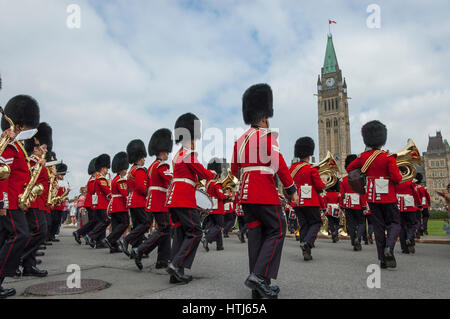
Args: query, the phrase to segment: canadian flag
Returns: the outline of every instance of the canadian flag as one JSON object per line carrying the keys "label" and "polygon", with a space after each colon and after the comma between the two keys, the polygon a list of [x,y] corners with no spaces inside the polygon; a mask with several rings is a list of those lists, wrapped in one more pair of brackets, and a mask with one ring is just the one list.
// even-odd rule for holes
{"label": "canadian flag", "polygon": [[329,24],[334,24],[332,23],[336,24],[336,21],[332,20],[329,20]]}

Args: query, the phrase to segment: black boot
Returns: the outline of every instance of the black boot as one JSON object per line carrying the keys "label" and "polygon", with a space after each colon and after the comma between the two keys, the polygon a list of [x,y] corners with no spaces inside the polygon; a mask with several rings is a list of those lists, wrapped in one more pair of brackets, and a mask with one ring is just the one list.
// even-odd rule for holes
{"label": "black boot", "polygon": [[209,252],[208,242],[204,236],[201,240],[202,245],[206,252]]}
{"label": "black boot", "polygon": [[76,242],[80,245],[82,244],[80,237],[80,236],[77,231],[75,231],[72,233]]}
{"label": "black boot", "polygon": [[301,242],[300,247],[302,251],[303,255],[305,261],[308,261],[313,259],[311,253],[311,249],[307,243],[302,243]]}
{"label": "black boot", "polygon": [[389,268],[396,268],[396,261],[394,256],[393,253],[389,247],[386,247],[384,251],[384,253],[386,265]]}
{"label": "black boot", "polygon": [[40,257],[45,255],[45,253],[41,251],[37,251],[35,254],[36,257]]}
{"label": "black boot", "polygon": [[181,268],[175,266],[171,263],[169,263],[168,268],[167,266],[166,270],[170,275],[175,277],[176,280],[180,282],[187,283],[192,280],[191,278],[193,277],[185,275],[184,276],[184,271],[180,269]]}
{"label": "black boot", "polygon": [[142,253],[139,252],[137,248],[132,248],[130,252],[130,258],[134,259],[135,263],[139,270],[141,270],[143,269],[142,258]]}
{"label": "black boot", "polygon": [[269,299],[277,299],[278,295],[267,284],[264,278],[262,278],[253,273],[252,274],[251,273],[247,279],[246,278],[245,284],[249,289],[255,290],[260,294],[262,298]]}
{"label": "black boot", "polygon": [[27,276],[42,277],[46,277],[48,274],[47,270],[41,270],[34,266],[31,266],[33,267],[26,269],[25,267],[23,271],[23,276]]}
{"label": "black boot", "polygon": [[128,250],[128,243],[125,242],[124,239],[120,239],[118,242],[119,245],[123,253],[128,257],[130,257],[130,252]]}
{"label": "black boot", "polygon": [[10,288],[6,289],[2,287],[2,284],[4,280],[4,276],[1,276],[0,279],[0,299],[4,299],[8,297],[13,296],[16,294],[16,290],[14,288]]}
{"label": "black boot", "polygon": [[168,262],[166,261],[157,261],[155,265],[155,268],[158,269],[162,269],[167,268],[168,264]]}

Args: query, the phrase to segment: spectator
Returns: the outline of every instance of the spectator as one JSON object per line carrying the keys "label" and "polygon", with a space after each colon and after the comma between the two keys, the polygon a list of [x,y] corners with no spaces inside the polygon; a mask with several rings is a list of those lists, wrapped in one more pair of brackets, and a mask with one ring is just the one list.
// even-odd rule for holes
{"label": "spectator", "polygon": [[448,219],[450,219],[450,184],[447,185],[447,190],[437,191],[437,194],[444,198],[446,202],[447,206],[448,215]]}
{"label": "spectator", "polygon": [[76,198],[70,203],[70,204],[69,208],[71,220],[71,222],[70,226],[76,226],[77,224],[77,206],[78,202]]}

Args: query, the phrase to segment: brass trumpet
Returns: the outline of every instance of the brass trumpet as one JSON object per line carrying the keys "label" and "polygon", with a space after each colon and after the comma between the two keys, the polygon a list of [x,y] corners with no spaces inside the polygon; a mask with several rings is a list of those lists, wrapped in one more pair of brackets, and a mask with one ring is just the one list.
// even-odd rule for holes
{"label": "brass trumpet", "polygon": [[330,152],[328,150],[326,157],[316,165],[314,166],[318,167],[319,174],[325,184],[325,188],[327,189],[335,185],[338,181],[339,168],[336,163],[336,161]]}
{"label": "brass trumpet", "polygon": [[415,144],[412,139],[408,139],[408,145],[400,151],[395,154],[397,154],[396,163],[399,168],[403,168],[406,170],[404,171],[401,170],[402,178],[402,182],[410,181],[415,177],[416,173],[416,168],[414,164],[421,165],[422,162],[419,150]]}
{"label": "brass trumpet", "polygon": [[[6,164],[1,163],[0,166],[0,181],[6,180],[9,177],[10,173],[10,167]],[[9,136],[5,135],[0,141],[0,156],[4,152],[6,148],[11,141],[11,139]],[[4,112],[3,108],[0,107],[0,112],[5,119],[9,122],[11,131],[15,132],[14,131],[15,129],[15,125],[13,122]]]}

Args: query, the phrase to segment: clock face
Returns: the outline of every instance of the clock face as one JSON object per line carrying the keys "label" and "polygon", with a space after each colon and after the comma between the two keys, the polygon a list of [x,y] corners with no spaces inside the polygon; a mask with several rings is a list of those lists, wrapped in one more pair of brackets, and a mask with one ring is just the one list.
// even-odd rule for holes
{"label": "clock face", "polygon": [[334,78],[328,78],[326,81],[326,83],[327,87],[331,87],[333,86],[335,82]]}

